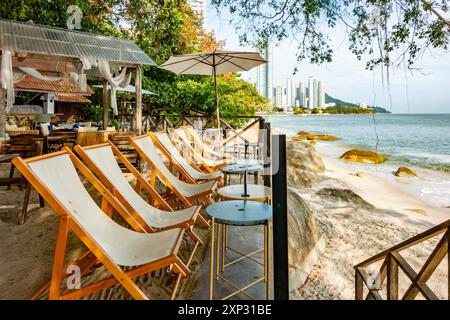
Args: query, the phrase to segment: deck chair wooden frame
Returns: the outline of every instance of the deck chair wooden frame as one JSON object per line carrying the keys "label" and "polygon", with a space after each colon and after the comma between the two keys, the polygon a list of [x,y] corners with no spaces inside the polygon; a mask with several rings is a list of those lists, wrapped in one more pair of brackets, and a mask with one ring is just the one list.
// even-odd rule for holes
{"label": "deck chair wooden frame", "polygon": [[[167,134],[169,138],[172,142],[173,144],[180,153],[192,167],[196,170],[200,172],[204,172],[209,173],[216,172],[211,167],[211,170],[205,168],[206,164],[202,164],[199,159],[192,154],[190,149],[188,148],[189,152],[186,152],[182,147],[182,145],[186,145],[181,139],[179,136],[174,134],[174,130],[172,128]],[[198,153],[199,157],[201,156]]]}
{"label": "deck chair wooden frame", "polygon": [[[191,207],[194,201],[199,201],[203,200],[207,205],[215,203],[211,196],[217,187],[217,181],[212,184],[211,188],[206,191],[193,195],[189,196],[185,196],[179,189],[174,186],[164,174],[141,148],[137,143],[137,140],[142,139],[149,139],[149,141],[153,146],[153,140],[147,135],[143,135],[135,137],[131,137],[129,138],[131,145],[137,150],[143,160],[150,166],[152,170],[150,180],[150,185],[155,186],[157,176],[160,179],[180,202],[185,206]],[[178,180],[182,183],[187,183],[177,178],[168,168],[170,174],[172,174],[174,178]],[[197,186],[200,184],[194,184]],[[159,155],[156,156],[160,157]]]}
{"label": "deck chair wooden frame", "polygon": [[[212,178],[207,178],[218,171],[210,173],[206,173],[200,170],[191,160],[187,158],[182,150],[178,147],[176,143],[171,140],[167,133],[160,131],[162,132],[149,132],[147,133],[152,139],[154,143],[157,147],[171,163],[169,168],[172,172],[172,166],[188,181],[192,183],[197,183],[207,181],[215,180],[219,181],[223,179],[220,173]],[[169,143],[170,141],[170,151],[167,147],[160,139],[160,135],[165,135]],[[204,176],[204,179],[200,178],[196,179],[196,175],[198,177]],[[174,156],[173,152],[177,152],[178,154]],[[185,163],[181,163],[182,160]]]}
{"label": "deck chair wooden frame", "polygon": [[213,172],[217,170],[219,170],[227,165],[225,161],[220,163],[220,164],[215,165],[211,165],[210,161],[218,162],[220,161],[208,159],[204,157],[189,143],[181,136],[178,130],[183,130],[183,132],[186,136],[187,139],[188,137],[186,133],[183,129],[176,129],[172,131],[175,137],[184,145],[188,148],[189,152],[192,156],[201,166],[203,168],[208,172]]}
{"label": "deck chair wooden frame", "polygon": [[175,228],[184,228],[188,235],[194,241],[195,246],[186,265],[189,266],[195,253],[196,247],[203,243],[191,228],[197,221],[205,227],[209,227],[208,222],[200,215],[201,205],[197,206],[195,213],[191,219],[170,226],[157,228],[145,222],[140,214],[132,205],[129,199],[122,195],[118,189],[109,178],[105,175],[103,171],[88,155],[85,151],[106,147],[110,147],[113,153],[117,158],[132,174],[136,179],[136,185],[134,189],[138,196],[141,197],[140,192],[142,187],[148,195],[147,201],[151,206],[155,203],[165,210],[168,215],[175,211],[152,186],[148,182],[142,175],[111,141],[106,143],[83,147],[77,145],[74,150],[82,160],[87,164],[90,169],[112,193],[124,206],[133,217],[143,225],[146,226],[146,231],[153,232]]}
{"label": "deck chair wooden frame", "polygon": [[196,148],[197,148],[204,157],[208,158],[211,160],[225,160],[226,158],[223,154],[219,154],[214,150],[210,148],[208,144],[200,135],[196,130],[194,127],[188,126],[182,126],[177,129],[180,129],[184,130],[187,135],[191,137],[191,140]]}
{"label": "deck chair wooden frame", "polygon": [[[170,254],[160,259],[137,266],[127,272],[122,269],[98,243],[94,237],[75,219],[70,211],[32,170],[29,165],[35,162],[67,154],[75,167],[94,187],[102,196],[101,210],[110,218],[114,209],[127,221],[134,230],[145,233],[145,228],[138,223],[112,194],[67,147],[61,151],[26,159],[18,158],[12,160],[15,166],[55,211],[59,217],[59,223],[50,284],[41,288],[35,296],[49,288],[49,299],[59,299],[63,300],[80,298],[100,290],[119,284],[135,299],[144,300],[149,299],[133,280],[136,277],[163,268],[169,268],[179,275],[172,292],[171,299],[174,299],[179,285],[179,278],[187,276],[190,272],[188,268],[177,255],[185,231],[180,228],[178,237]],[[81,275],[86,274],[91,267],[101,263],[113,276],[82,288],[74,290],[65,289],[61,292],[61,283],[68,275],[64,270],[66,249],[69,231],[73,231],[86,246],[89,250],[78,259]],[[172,232],[177,229],[165,231]]]}

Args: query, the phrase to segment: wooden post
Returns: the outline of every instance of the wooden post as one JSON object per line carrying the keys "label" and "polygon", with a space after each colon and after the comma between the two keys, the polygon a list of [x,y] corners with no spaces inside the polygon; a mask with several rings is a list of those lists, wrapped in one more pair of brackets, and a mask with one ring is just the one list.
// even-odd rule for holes
{"label": "wooden post", "polygon": [[142,69],[140,65],[139,64],[136,68],[135,88],[136,102],[136,130],[138,134],[142,134]]}
{"label": "wooden post", "polygon": [[363,280],[361,275],[358,269],[355,269],[355,300],[363,300]]}
{"label": "wooden post", "polygon": [[448,287],[447,291],[448,291],[447,299],[450,300],[450,230],[448,227],[447,229],[447,267],[447,283]]}
{"label": "wooden post", "polygon": [[263,159],[263,150],[265,142],[264,130],[265,124],[265,120],[262,116],[259,120],[258,125],[258,144],[259,146],[257,150],[258,153],[257,156],[258,159],[261,160]]}
{"label": "wooden post", "polygon": [[269,122],[265,122],[264,124],[265,144],[262,148],[262,152],[263,152],[262,156],[264,169],[263,170],[263,181],[264,185],[270,187],[271,185],[271,178],[270,174],[271,162],[271,126]]}
{"label": "wooden post", "polygon": [[108,81],[104,80],[103,85],[103,94],[102,98],[103,112],[103,129],[107,130],[105,129],[108,127],[109,119],[109,99],[110,99],[108,87]]}
{"label": "wooden post", "polygon": [[0,137],[5,137],[6,131],[6,90],[1,88],[0,89]]}
{"label": "wooden post", "polygon": [[394,258],[390,255],[388,255],[387,258],[388,259],[387,264],[387,299],[390,300],[398,300],[398,264]]}
{"label": "wooden post", "polygon": [[272,190],[273,222],[273,239],[274,287],[274,296],[275,300],[289,300],[289,275],[288,252],[288,222],[287,199],[286,152],[286,135],[274,135],[272,142],[272,148],[271,152],[272,158],[271,162],[272,166],[272,181],[273,185]]}
{"label": "wooden post", "polygon": [[6,131],[6,110],[5,112],[6,106],[6,100],[5,102],[6,96],[6,90],[1,88],[0,89],[0,137],[5,137]]}

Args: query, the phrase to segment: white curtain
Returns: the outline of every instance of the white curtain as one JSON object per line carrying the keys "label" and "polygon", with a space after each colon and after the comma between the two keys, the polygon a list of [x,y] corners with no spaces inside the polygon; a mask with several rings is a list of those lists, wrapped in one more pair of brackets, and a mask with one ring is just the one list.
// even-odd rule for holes
{"label": "white curtain", "polygon": [[111,101],[111,107],[113,110],[114,116],[118,114],[117,100],[116,95],[116,91],[119,87],[124,88],[130,84],[131,77],[131,73],[127,72],[127,68],[122,68],[119,75],[118,74],[115,78],[111,72],[109,62],[106,60],[92,60],[83,58],[81,61],[83,65],[83,70],[89,70],[93,67],[97,67],[102,77],[107,80],[111,87],[111,91],[110,95]]}
{"label": "white curtain", "polygon": [[26,74],[43,81],[57,81],[61,79],[61,77],[57,76],[47,76],[40,73],[40,72],[33,68],[27,67],[18,67],[19,70]]}
{"label": "white curtain", "polygon": [[97,65],[98,69],[103,78],[104,78],[110,83],[111,87],[111,108],[113,109],[114,115],[118,114],[117,100],[116,95],[116,91],[119,87],[123,87],[127,86],[130,82],[131,78],[131,74],[127,72],[127,68],[123,68],[118,76],[114,77],[113,76],[110,70],[110,66],[108,61],[104,60],[98,60]]}
{"label": "white curtain", "polygon": [[13,83],[16,83],[22,81],[25,77],[26,74],[18,69],[17,68],[13,68]]}
{"label": "white curtain", "polygon": [[14,92],[13,79],[14,75],[12,69],[11,51],[3,51],[1,61],[1,72],[0,77],[1,87],[6,90],[7,96],[6,111],[7,113],[14,104],[15,96]]}

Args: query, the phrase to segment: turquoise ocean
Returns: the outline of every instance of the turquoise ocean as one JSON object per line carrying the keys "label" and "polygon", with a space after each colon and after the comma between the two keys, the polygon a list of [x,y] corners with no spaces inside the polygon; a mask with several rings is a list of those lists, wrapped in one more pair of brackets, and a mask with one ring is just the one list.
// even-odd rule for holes
{"label": "turquoise ocean", "polygon": [[345,163],[350,169],[368,171],[378,174],[388,174],[390,180],[396,183],[391,172],[400,166],[407,166],[416,170],[419,174],[419,179],[401,180],[402,186],[406,191],[422,197],[433,204],[441,207],[450,205],[450,114],[376,114],[375,116],[369,115],[314,115],[304,116],[294,115],[264,116],[273,128],[278,128],[289,136],[295,135],[300,130],[316,133],[332,134],[339,137],[339,141],[329,142],[319,142],[317,146],[318,151],[327,156],[337,158],[345,151],[351,148],[361,148],[376,151],[387,156],[389,160],[382,165],[370,165]]}

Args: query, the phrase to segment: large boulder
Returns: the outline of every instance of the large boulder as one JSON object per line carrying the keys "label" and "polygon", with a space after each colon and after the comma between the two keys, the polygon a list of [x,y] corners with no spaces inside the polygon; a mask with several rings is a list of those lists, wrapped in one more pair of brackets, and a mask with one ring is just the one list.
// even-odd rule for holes
{"label": "large boulder", "polygon": [[294,136],[296,137],[292,137],[291,140],[294,141],[302,141],[306,140],[306,137],[302,136]]}
{"label": "large boulder", "polygon": [[325,169],[323,162],[320,156],[312,145],[303,141],[288,141],[286,146],[287,158],[287,165],[295,167],[302,170],[311,172],[316,173],[322,173]]}
{"label": "large boulder", "polygon": [[318,180],[318,173],[322,173],[325,168],[321,158],[313,147],[308,143],[301,141],[287,141],[287,164],[288,186],[295,187],[303,187],[310,188],[314,186]]}
{"label": "large boulder", "polygon": [[410,169],[406,167],[399,167],[397,171],[393,174],[398,177],[404,176],[415,177],[418,175],[415,172]]}
{"label": "large boulder", "polygon": [[340,156],[340,159],[347,160],[345,161],[350,161],[364,163],[370,163],[374,164],[383,163],[386,159],[383,155],[375,152],[366,150],[358,149],[353,149],[346,152]]}
{"label": "large boulder", "polygon": [[349,189],[324,188],[323,188],[316,192],[316,194],[322,197],[327,198],[337,205],[340,203],[344,204],[346,206],[350,206],[355,208],[374,209],[375,207],[353,191]]}
{"label": "large boulder", "polygon": [[325,134],[314,134],[304,131],[300,131],[296,134],[298,134],[298,138],[301,138],[309,140],[318,140],[331,141],[336,140],[339,138],[337,136]]}
{"label": "large boulder", "polygon": [[337,140],[338,138],[337,136],[324,134],[310,134],[306,136],[307,141],[308,140],[315,140],[332,141]]}
{"label": "large boulder", "polygon": [[321,236],[320,230],[310,209],[305,201],[296,193],[292,190],[288,188],[287,201],[288,199],[288,243],[289,265],[289,281],[290,291],[297,289],[304,283],[324,248],[324,242]]}
{"label": "large boulder", "polygon": [[287,171],[287,175],[288,177],[287,182],[288,186],[295,187],[299,187],[312,188],[318,181],[318,176],[316,173],[300,169],[293,166],[288,166]]}

